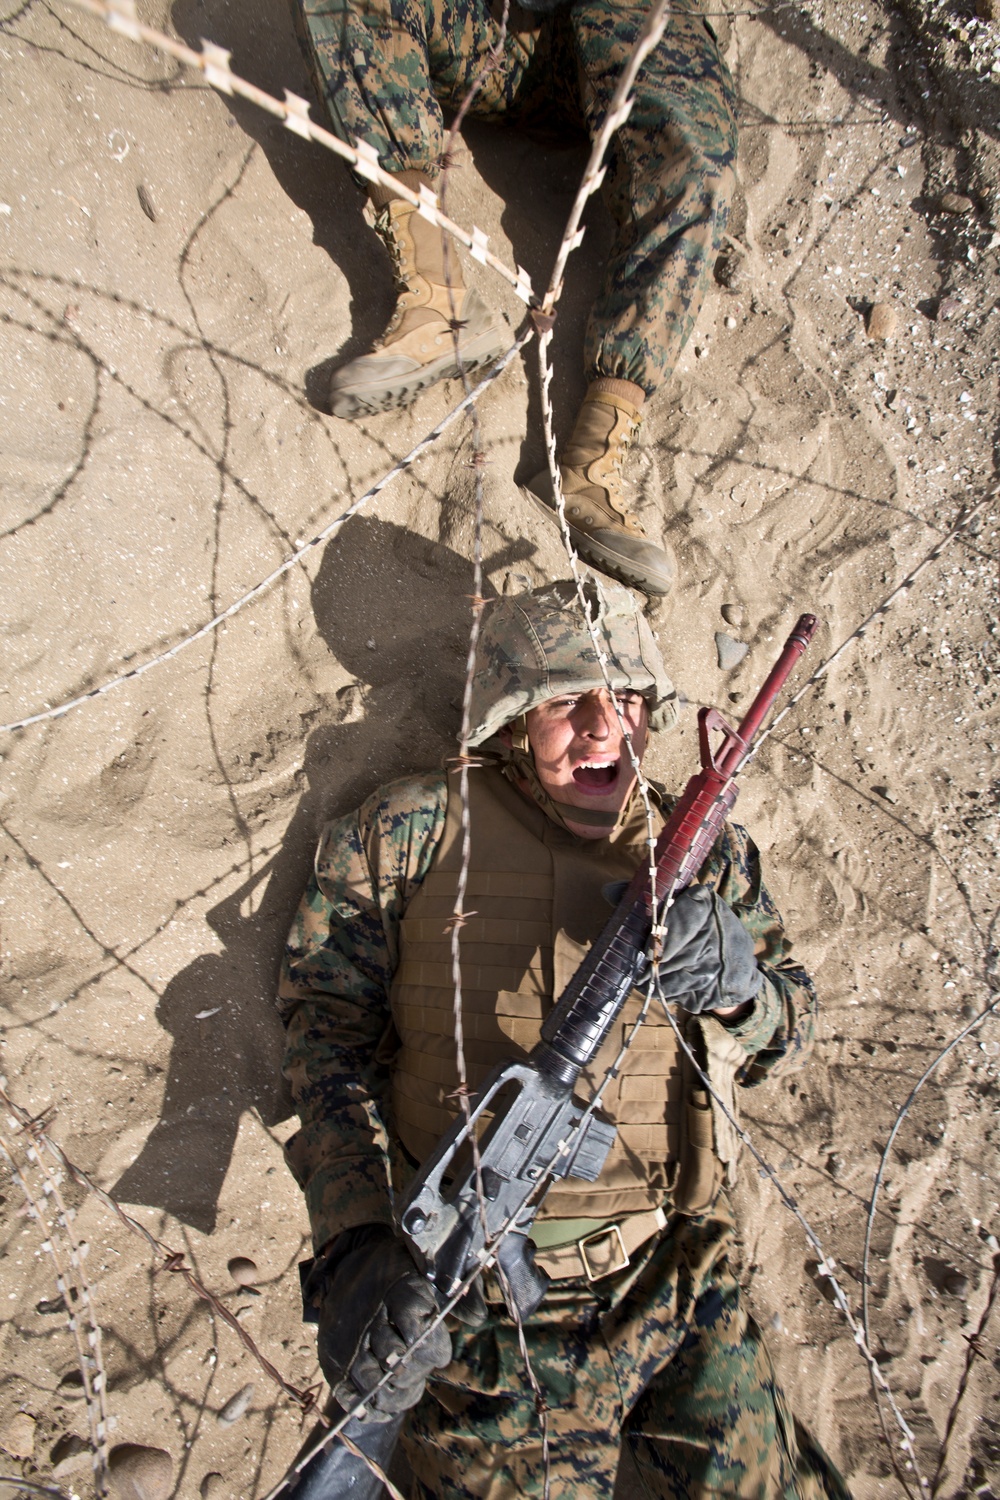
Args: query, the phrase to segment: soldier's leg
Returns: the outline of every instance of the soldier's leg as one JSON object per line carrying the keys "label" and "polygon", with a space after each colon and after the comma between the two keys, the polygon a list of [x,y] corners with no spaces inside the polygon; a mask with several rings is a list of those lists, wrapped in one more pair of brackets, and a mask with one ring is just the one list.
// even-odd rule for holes
{"label": "soldier's leg", "polygon": [[[429,1383],[424,1397],[412,1413],[401,1440],[415,1479],[415,1495],[421,1500],[543,1500],[546,1472],[539,1417],[513,1323],[493,1298],[487,1323],[479,1329],[455,1331],[453,1364]],[[556,1284],[524,1329],[532,1367],[548,1409],[550,1500],[611,1500],[620,1447],[621,1396],[612,1359],[601,1335],[597,1307],[590,1286],[577,1282]]]}
{"label": "soldier's leg", "polygon": [[[669,377],[692,330],[726,222],[734,178],[736,127],[732,82],[713,35],[691,0],[674,0],[663,40],[645,62],[635,85],[633,110],[612,141],[602,193],[616,225],[613,247],[587,329],[584,358],[589,387],[568,443],[559,455],[573,542],[589,562],[650,593],[665,594],[671,587],[676,569],[670,551],[651,544],[625,502],[622,473],[627,446],[641,422],[644,401]],[[648,0],[622,7],[616,0],[581,0],[568,13],[583,109],[592,133],[599,128],[649,7]],[[550,501],[542,475],[530,487]]]}
{"label": "soldier's leg", "polygon": [[739,1285],[724,1260],[718,1264],[695,1302],[685,1335],[675,1356],[652,1382],[629,1417],[625,1433],[648,1493],[666,1500],[704,1500],[717,1496],[732,1500],[850,1500],[843,1480],[824,1452],[792,1416],[777,1380],[759,1329],[741,1306]]}
{"label": "soldier's leg", "polygon": [[[614,136],[603,193],[615,223],[615,237],[601,292],[592,310],[584,352],[588,376],[631,382],[649,396],[669,378],[695,323],[726,224],[735,178],[737,135],[733,83],[714,36],[694,0],[673,0],[664,38],[639,71],[632,114]],[[585,0],[570,13],[578,52],[583,103],[592,129],[603,120],[614,88],[648,9],[648,0],[622,8],[610,0]]]}
{"label": "soldier's leg", "polygon": [[[436,184],[445,136],[440,102],[460,103],[499,36],[499,26],[484,0],[293,0],[292,13],[318,98],[335,133],[348,142],[363,140],[376,150],[380,165],[412,190]],[[368,190],[378,217],[376,227],[394,259],[399,295],[394,317],[375,349],[334,373],[330,389],[331,411],[351,419],[405,404],[421,389],[458,372],[451,322],[453,315],[459,323],[459,350],[464,369],[471,373],[496,357],[507,344],[506,330],[474,290],[465,290],[457,247],[451,246],[446,266],[441,233],[388,187],[374,184]],[[500,112],[516,90],[533,48],[532,32],[510,32],[501,62],[476,100],[476,113]]]}
{"label": "soldier's leg", "polygon": [[[290,0],[293,20],[316,93],[334,131],[343,141],[364,140],[376,149],[381,167],[394,174],[417,170],[431,182],[439,176],[444,137],[441,103],[456,109],[465,98],[500,38],[499,20],[486,0],[321,0]],[[503,113],[514,99],[534,49],[539,27],[510,23],[500,64],[492,69],[476,98],[472,113],[489,116]]]}

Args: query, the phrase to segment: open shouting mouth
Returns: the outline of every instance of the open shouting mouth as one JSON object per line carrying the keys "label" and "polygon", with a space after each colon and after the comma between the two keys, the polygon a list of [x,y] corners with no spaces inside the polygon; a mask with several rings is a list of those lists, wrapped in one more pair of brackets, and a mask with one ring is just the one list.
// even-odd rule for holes
{"label": "open shouting mouth", "polygon": [[607,794],[615,788],[618,778],[621,764],[620,758],[610,759],[592,759],[575,767],[572,774],[574,784],[584,792],[595,795]]}

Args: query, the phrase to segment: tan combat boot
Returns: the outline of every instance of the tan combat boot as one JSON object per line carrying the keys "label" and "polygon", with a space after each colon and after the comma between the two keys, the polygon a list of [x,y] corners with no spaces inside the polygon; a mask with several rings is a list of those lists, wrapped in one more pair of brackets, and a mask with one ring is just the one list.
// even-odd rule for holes
{"label": "tan combat boot", "polygon": [[[501,319],[494,316],[475,290],[465,290],[456,246],[450,246],[449,263],[452,304],[445,276],[441,230],[421,217],[413,206],[383,189],[373,189],[371,198],[380,211],[377,228],[393,256],[400,292],[392,319],[372,353],[357,358],[333,373],[330,386],[331,412],[340,418],[353,419],[404,405],[423,388],[459,373],[451,324],[452,305],[460,325],[459,348],[466,373],[473,372],[499,356],[508,345]],[[430,180],[415,172],[404,172],[400,178],[413,188]]]}
{"label": "tan combat boot", "polygon": [[[590,384],[569,441],[559,459],[566,514],[573,543],[580,555],[594,566],[647,593],[661,595],[669,592],[677,572],[672,553],[647,541],[642,525],[628,511],[622,492],[622,468],[628,443],[639,425],[645,395],[641,388],[625,381],[602,377]],[[551,481],[546,470],[528,486],[533,497],[554,509]]]}

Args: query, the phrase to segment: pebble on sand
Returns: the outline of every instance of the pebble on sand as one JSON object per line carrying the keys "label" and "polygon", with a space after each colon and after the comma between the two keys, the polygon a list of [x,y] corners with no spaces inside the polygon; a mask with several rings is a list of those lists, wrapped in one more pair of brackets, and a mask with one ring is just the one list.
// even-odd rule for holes
{"label": "pebble on sand", "polygon": [[112,1491],[117,1500],[168,1500],[173,1488],[173,1462],[170,1454],[164,1450],[131,1444],[122,1444],[113,1449],[109,1457],[109,1478]]}
{"label": "pebble on sand", "polygon": [[724,603],[721,608],[721,612],[722,616],[727,623],[738,628],[744,623],[745,613],[743,606],[738,603]]}
{"label": "pebble on sand", "polygon": [[749,651],[749,646],[745,643],[735,640],[727,634],[722,632],[715,632],[715,639],[719,668],[724,671],[732,670],[742,661]]}
{"label": "pebble on sand", "polygon": [[215,1470],[205,1474],[200,1483],[199,1490],[201,1500],[222,1500],[226,1492],[226,1485],[223,1475]]}
{"label": "pebble on sand", "polygon": [[258,1269],[254,1261],[246,1257],[238,1256],[228,1260],[228,1271],[235,1284],[243,1287],[254,1286],[258,1278]]}
{"label": "pebble on sand", "polygon": [[975,207],[974,201],[966,195],[953,192],[947,192],[940,198],[940,207],[943,211],[953,215],[964,215],[970,213]]}
{"label": "pebble on sand", "polygon": [[891,804],[897,803],[897,798],[890,788],[884,785],[879,785],[872,788],[873,791],[887,802]]}
{"label": "pebble on sand", "polygon": [[892,305],[884,302],[876,302],[870,309],[867,322],[867,330],[869,338],[875,341],[883,342],[891,338],[895,334],[897,323],[897,314]]}
{"label": "pebble on sand", "polygon": [[254,1394],[254,1383],[248,1383],[226,1402],[217,1415],[218,1422],[224,1426],[231,1426],[243,1417],[249,1407]]}
{"label": "pebble on sand", "polygon": [[10,1456],[19,1459],[29,1459],[33,1457],[36,1424],[35,1418],[26,1412],[19,1412],[9,1422],[0,1437],[0,1446]]}
{"label": "pebble on sand", "polygon": [[714,275],[718,284],[734,291],[745,281],[745,257],[734,252],[725,252],[717,259],[714,269]]}

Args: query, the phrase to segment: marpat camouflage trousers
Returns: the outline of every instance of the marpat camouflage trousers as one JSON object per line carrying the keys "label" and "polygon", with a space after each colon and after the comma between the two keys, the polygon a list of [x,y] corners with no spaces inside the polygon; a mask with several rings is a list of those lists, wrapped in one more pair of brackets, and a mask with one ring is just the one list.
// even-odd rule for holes
{"label": "marpat camouflage trousers", "polygon": [[[665,1233],[639,1252],[628,1270],[593,1284],[582,1279],[554,1282],[540,1309],[524,1326],[530,1360],[547,1405],[552,1500],[612,1500],[622,1443],[629,1445],[647,1495],[672,1500],[700,1500],[708,1496],[739,1500],[850,1500],[845,1484],[825,1453],[790,1413],[757,1327],[741,1306],[740,1291],[727,1259],[734,1234],[728,1208],[721,1200],[714,1213],[695,1219],[671,1218]],[[541,1431],[514,1324],[490,1294],[490,1319],[478,1330],[458,1327],[452,1364],[430,1383],[402,1438],[420,1500],[506,1500],[543,1496],[544,1472]]]}
{"label": "marpat camouflage trousers", "polygon": [[[674,0],[665,35],[638,75],[633,110],[612,141],[602,191],[614,225],[614,241],[586,334],[585,363],[588,379],[600,375],[629,380],[650,394],[669,378],[694,325],[727,220],[734,179],[737,136],[732,81],[713,34],[692,0]],[[444,143],[442,108],[458,109],[500,37],[500,9],[484,0],[292,0],[293,12],[318,94],[339,137],[369,141],[390,173],[414,168],[437,177]],[[502,56],[474,100],[472,114],[527,124],[598,129],[648,8],[648,0],[579,0],[547,17],[532,16],[513,3]]]}

